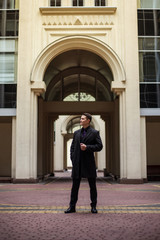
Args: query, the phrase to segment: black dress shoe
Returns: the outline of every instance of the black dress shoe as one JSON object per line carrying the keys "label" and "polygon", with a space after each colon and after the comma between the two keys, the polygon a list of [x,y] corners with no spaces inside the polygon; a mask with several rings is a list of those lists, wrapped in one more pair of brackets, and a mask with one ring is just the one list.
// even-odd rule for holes
{"label": "black dress shoe", "polygon": [[75,207],[70,207],[63,213],[72,213],[76,212]]}
{"label": "black dress shoe", "polygon": [[98,213],[98,212],[96,208],[97,207],[92,207],[91,210],[92,213]]}

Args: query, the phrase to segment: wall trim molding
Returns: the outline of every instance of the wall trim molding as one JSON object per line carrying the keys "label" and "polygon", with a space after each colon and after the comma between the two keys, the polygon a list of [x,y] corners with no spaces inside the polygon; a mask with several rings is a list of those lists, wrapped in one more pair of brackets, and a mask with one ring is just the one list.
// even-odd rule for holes
{"label": "wall trim molding", "polygon": [[0,116],[16,116],[16,108],[1,108],[0,111]]}
{"label": "wall trim molding", "polygon": [[40,7],[39,9],[42,15],[65,15],[72,14],[70,15],[85,14],[94,14],[98,15],[103,14],[115,14],[117,7],[111,7],[105,6],[107,7]]}
{"label": "wall trim molding", "polygon": [[140,116],[160,116],[160,108],[141,108],[140,111]]}
{"label": "wall trim molding", "polygon": [[123,178],[121,179],[120,179],[117,181],[121,184],[142,184],[146,182],[146,180],[144,179],[133,179]]}

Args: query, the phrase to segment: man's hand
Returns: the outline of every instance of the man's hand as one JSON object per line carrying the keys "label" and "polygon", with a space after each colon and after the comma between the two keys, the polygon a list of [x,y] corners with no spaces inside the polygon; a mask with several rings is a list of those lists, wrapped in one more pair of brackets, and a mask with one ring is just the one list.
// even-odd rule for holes
{"label": "man's hand", "polygon": [[85,144],[81,143],[80,142],[80,147],[82,151],[85,151],[87,147]]}

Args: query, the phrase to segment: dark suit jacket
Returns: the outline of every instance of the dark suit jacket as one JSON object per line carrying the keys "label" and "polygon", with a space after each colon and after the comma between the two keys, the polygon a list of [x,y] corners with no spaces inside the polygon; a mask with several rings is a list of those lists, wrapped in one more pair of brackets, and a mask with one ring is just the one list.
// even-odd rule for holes
{"label": "dark suit jacket", "polygon": [[[80,141],[81,135],[81,129],[74,132],[73,140],[71,145],[70,154],[73,168],[72,169],[72,177],[75,178],[83,177],[87,178],[91,178],[96,177],[96,166],[95,162],[94,153],[95,152],[101,151],[103,147],[101,139],[98,131],[90,127],[89,127],[85,136],[82,141]],[[80,142],[84,143],[87,147],[88,148],[84,151],[81,151],[80,146]]]}

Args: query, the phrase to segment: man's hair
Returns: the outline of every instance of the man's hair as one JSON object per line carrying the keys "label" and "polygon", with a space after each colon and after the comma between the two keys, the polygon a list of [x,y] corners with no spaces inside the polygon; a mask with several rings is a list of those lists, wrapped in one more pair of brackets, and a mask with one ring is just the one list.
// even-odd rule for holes
{"label": "man's hair", "polygon": [[83,113],[82,115],[86,116],[86,118],[90,120],[90,123],[92,119],[92,115],[88,113]]}

